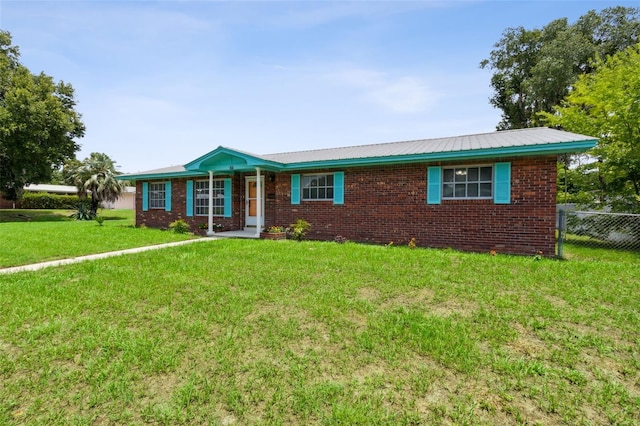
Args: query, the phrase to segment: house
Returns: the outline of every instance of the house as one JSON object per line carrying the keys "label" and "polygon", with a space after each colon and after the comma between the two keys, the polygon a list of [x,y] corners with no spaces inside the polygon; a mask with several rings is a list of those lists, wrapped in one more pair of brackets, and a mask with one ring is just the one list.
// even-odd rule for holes
{"label": "house", "polygon": [[[77,188],[74,186],[50,184],[31,184],[24,186],[24,192],[39,193],[44,193],[60,195],[77,195]],[[20,208],[20,202],[16,203],[13,201],[5,199],[0,196],[0,208],[5,209],[9,209]]]}
{"label": "house", "polygon": [[136,188],[132,186],[126,186],[124,191],[118,199],[113,202],[103,201],[102,204],[102,208],[109,209],[118,209],[135,210],[135,198]]}
{"label": "house", "polygon": [[211,236],[221,224],[224,231],[244,230],[252,236],[258,237],[263,226],[288,225],[302,217],[312,225],[308,238],[332,241],[338,236],[357,242],[406,244],[413,237],[417,245],[428,247],[447,247],[470,251],[530,254],[540,251],[550,256],[555,254],[556,176],[558,155],[585,151],[595,146],[597,141],[592,137],[546,128],[534,128],[464,136],[262,155],[258,155],[222,146],[184,165],[120,176],[136,184],[136,224],[152,227],[167,227],[173,220],[184,219],[195,230],[202,228]]}

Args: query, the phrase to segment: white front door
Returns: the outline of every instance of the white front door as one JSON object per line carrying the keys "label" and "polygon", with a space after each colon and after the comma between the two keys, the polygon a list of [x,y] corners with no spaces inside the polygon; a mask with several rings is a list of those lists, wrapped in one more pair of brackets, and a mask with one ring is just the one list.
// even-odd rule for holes
{"label": "white front door", "polygon": [[[246,215],[245,222],[246,226],[257,226],[257,180],[255,176],[253,177],[246,177],[245,209]],[[261,221],[260,225],[264,227],[264,218],[265,214],[264,205],[265,207],[264,198],[264,176],[261,176],[261,209]]]}

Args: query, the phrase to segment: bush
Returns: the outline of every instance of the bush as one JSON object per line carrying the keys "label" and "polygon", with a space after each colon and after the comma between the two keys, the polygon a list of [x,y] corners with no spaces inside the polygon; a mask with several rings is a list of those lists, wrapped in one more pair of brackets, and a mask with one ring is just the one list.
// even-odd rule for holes
{"label": "bush", "polygon": [[302,219],[298,219],[293,225],[292,223],[288,229],[287,227],[287,234],[289,238],[297,241],[301,241],[305,239],[306,233],[311,229],[311,225],[307,221]]}
{"label": "bush", "polygon": [[181,234],[187,233],[190,231],[190,227],[188,223],[187,223],[183,220],[180,219],[170,223],[169,225],[169,229],[171,229],[174,233]]}
{"label": "bush", "polygon": [[79,204],[83,204],[86,209],[90,208],[91,200],[89,199],[82,200],[76,195],[65,195],[45,193],[34,193],[26,192],[22,197],[19,203],[20,207],[24,209],[60,209],[73,210],[77,209]]}

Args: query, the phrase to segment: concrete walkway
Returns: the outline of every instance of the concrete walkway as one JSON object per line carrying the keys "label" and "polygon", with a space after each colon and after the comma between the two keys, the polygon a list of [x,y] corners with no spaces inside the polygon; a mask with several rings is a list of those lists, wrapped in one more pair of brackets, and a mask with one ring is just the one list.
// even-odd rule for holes
{"label": "concrete walkway", "polygon": [[0,269],[0,274],[8,274],[26,271],[34,271],[45,268],[55,266],[77,263],[85,261],[100,259],[133,253],[137,253],[141,252],[194,243],[206,241],[210,241],[218,239],[217,237],[208,237],[169,243],[134,248],[109,252],[82,256],[72,258],[49,261],[34,264],[24,265]]}

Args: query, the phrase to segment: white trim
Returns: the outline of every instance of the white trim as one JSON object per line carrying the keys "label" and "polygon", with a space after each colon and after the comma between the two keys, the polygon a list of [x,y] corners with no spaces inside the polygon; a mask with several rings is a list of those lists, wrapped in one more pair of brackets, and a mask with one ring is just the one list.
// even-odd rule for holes
{"label": "white trim", "polygon": [[213,189],[212,191],[213,185],[213,171],[209,171],[209,194],[208,217],[208,227],[207,236],[211,236],[215,234],[213,230]]}
{"label": "white trim", "polygon": [[256,166],[256,172],[257,190],[256,199],[257,203],[256,208],[256,236],[259,237],[261,232],[264,221],[262,209],[263,198],[262,193],[263,189],[262,188],[262,179],[260,173],[260,168]]}
{"label": "white trim", "polygon": [[[446,166],[442,166],[441,171],[441,198],[444,200],[474,200],[493,199],[495,190],[494,188],[495,182],[494,173],[495,163],[485,164],[460,165]],[[473,168],[478,168],[478,179],[470,182],[467,180],[458,182],[454,181],[445,181],[445,170],[454,170],[454,174],[456,169],[466,169],[467,171]],[[478,196],[470,196],[466,195],[462,197],[455,196],[455,184],[465,184],[465,194],[467,191],[469,182],[478,184]],[[489,181],[480,179],[481,168],[491,168],[491,176]],[[480,185],[489,183],[491,186],[491,194],[487,196],[481,196]],[[453,196],[447,197],[444,189],[447,184],[454,185],[453,192]]]}
{"label": "white trim", "polygon": [[[312,202],[319,201],[333,201],[335,196],[335,177],[333,172],[329,172],[325,173],[310,173],[301,175],[300,188],[301,193],[300,196],[301,201],[308,201]],[[332,180],[332,185],[330,186],[325,184],[323,187],[316,187],[317,190],[321,188],[325,189],[325,198],[304,198],[305,187],[304,186],[305,178],[314,177],[326,177],[331,176]],[[326,196],[326,190],[331,189],[332,194],[331,198]]]}
{"label": "white trim", "polygon": [[[258,189],[257,176],[245,176],[245,228],[256,226],[256,233],[259,234],[264,223],[264,203],[265,197],[261,192],[259,196],[257,190],[259,189],[264,193],[264,175],[260,175],[260,186]],[[256,182],[256,202],[260,201],[260,208],[256,207],[256,216],[249,216],[249,205],[250,201],[249,194],[249,188],[248,186],[250,182]],[[258,222],[258,213],[260,213],[261,222]]]}

